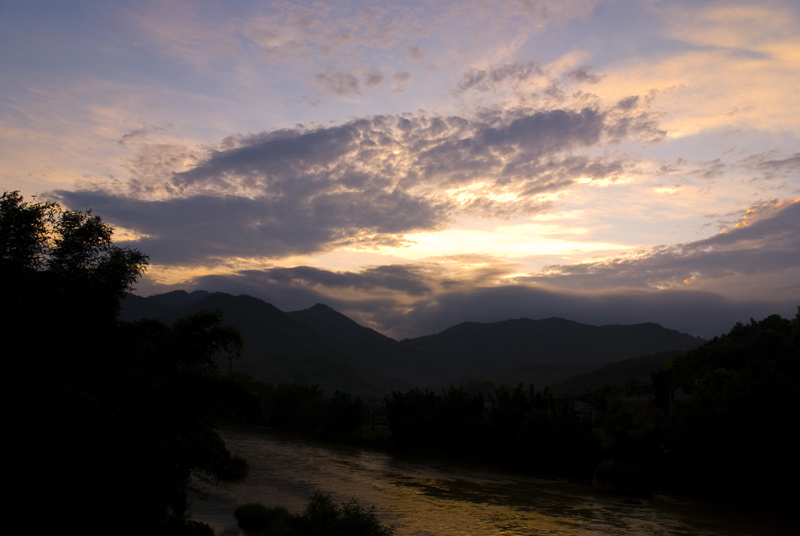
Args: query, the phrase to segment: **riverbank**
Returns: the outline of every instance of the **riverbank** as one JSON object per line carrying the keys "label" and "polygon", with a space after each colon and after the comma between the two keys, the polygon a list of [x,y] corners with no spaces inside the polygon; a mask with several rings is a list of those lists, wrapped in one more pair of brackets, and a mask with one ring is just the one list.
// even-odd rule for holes
{"label": "riverbank", "polygon": [[316,489],[330,493],[335,500],[344,501],[354,497],[363,506],[374,505],[380,520],[395,527],[397,535],[474,536],[504,534],[539,534],[545,532],[558,536],[598,533],[613,535],[655,535],[694,534],[700,536],[760,536],[764,534],[787,536],[797,534],[797,523],[740,511],[713,504],[658,494],[631,503],[620,497],[600,494],[584,483],[536,478],[469,464],[427,459],[418,456],[396,455],[363,448],[324,444],[287,435],[228,428],[221,432],[231,452],[248,460],[251,468],[245,481],[204,487],[205,499],[194,493],[192,499],[192,518],[209,524],[219,534],[237,533],[232,513],[238,505],[257,502],[270,506],[282,505],[293,512],[300,512]]}

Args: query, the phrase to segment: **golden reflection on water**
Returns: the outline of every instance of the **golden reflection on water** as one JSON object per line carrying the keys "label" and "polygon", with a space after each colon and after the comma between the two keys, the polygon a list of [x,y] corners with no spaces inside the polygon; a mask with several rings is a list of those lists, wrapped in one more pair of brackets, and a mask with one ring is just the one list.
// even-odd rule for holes
{"label": "golden reflection on water", "polygon": [[236,506],[257,501],[268,506],[285,506],[291,511],[300,512],[315,490],[331,493],[337,501],[354,498],[364,506],[374,505],[378,515],[384,522],[394,526],[397,536],[551,535],[556,536],[595,535],[695,535],[702,536],[780,534],[799,534],[791,527],[748,518],[737,518],[729,512],[715,513],[708,508],[662,496],[656,496],[629,505],[620,498],[596,494],[589,486],[531,478],[478,467],[387,455],[383,453],[337,446],[327,446],[276,436],[226,430],[223,434],[230,451],[248,459],[250,466],[248,478],[242,483],[221,483],[216,488],[203,487],[207,500],[194,499],[193,517],[211,525],[217,533],[235,534],[235,522],[232,513]]}

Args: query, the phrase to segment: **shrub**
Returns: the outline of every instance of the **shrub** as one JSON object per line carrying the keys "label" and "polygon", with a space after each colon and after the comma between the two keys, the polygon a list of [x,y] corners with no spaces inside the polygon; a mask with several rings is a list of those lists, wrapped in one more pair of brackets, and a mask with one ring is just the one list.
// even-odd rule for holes
{"label": "shrub", "polygon": [[[258,503],[253,503],[240,506],[235,510],[234,515],[240,528],[245,530],[260,531],[264,531],[275,528],[275,525],[288,525],[287,521],[293,516],[284,507],[276,507],[270,508]],[[270,530],[269,533],[273,533],[276,531]]]}
{"label": "shrub", "polygon": [[381,524],[375,513],[374,508],[364,508],[354,499],[338,506],[329,495],[318,491],[313,495],[302,514],[293,516],[283,507],[268,508],[260,504],[249,504],[238,507],[234,514],[237,519],[239,527],[248,531],[257,531],[264,535],[277,536],[391,536],[395,533],[392,528]]}

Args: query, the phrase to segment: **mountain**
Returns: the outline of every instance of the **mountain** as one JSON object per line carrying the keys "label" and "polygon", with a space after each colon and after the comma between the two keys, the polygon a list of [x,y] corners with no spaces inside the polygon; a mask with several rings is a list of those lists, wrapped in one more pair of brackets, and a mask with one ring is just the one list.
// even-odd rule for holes
{"label": "mountain", "polygon": [[146,298],[131,294],[127,294],[123,301],[119,317],[122,321],[130,322],[145,318],[156,318],[160,319],[169,314],[172,309],[150,298]]}
{"label": "mountain", "polygon": [[207,297],[210,293],[207,291],[196,291],[189,293],[183,290],[178,290],[159,295],[152,296],[150,299],[172,310],[176,310],[182,308],[187,307]]}
{"label": "mountain", "polygon": [[242,335],[247,353],[258,352],[298,354],[303,355],[315,354],[332,355],[342,354],[343,350],[330,343],[270,304],[259,299],[245,295],[235,296],[223,293],[213,293],[182,308],[174,309],[164,317],[164,321],[171,322],[179,318],[205,310],[221,312],[223,323],[231,324],[238,328]]}
{"label": "mountain", "polygon": [[561,394],[570,393],[574,395],[579,395],[590,389],[596,389],[605,385],[622,384],[629,380],[634,379],[642,381],[649,381],[651,374],[667,366],[669,361],[679,355],[680,351],[665,351],[641,356],[607,364],[594,370],[576,375],[563,381],[557,382],[550,386],[550,390],[555,394]]}
{"label": "mountain", "polygon": [[271,383],[290,382],[317,383],[330,393],[338,389],[368,397],[382,397],[392,390],[403,390],[413,387],[426,388],[473,382],[530,383],[543,387],[592,370],[605,364],[647,354],[693,348],[705,341],[653,324],[591,326],[559,318],[540,320],[520,319],[489,323],[470,322],[456,325],[439,333],[398,342],[358,323],[324,304],[317,304],[308,309],[286,313],[262,300],[246,295],[234,296],[223,293],[178,291],[146,298],[129,295],[123,303],[122,320],[155,318],[168,322],[203,310],[220,311],[223,321],[239,328],[245,343],[244,358],[235,362],[234,369]]}
{"label": "mountain", "polygon": [[120,316],[120,320],[131,321],[146,318],[165,318],[174,312],[198,302],[210,294],[206,291],[197,291],[190,293],[183,290],[178,290],[145,298],[129,293],[125,298]]}
{"label": "mountain", "polygon": [[340,390],[372,397],[382,397],[388,389],[409,387],[409,381],[394,377],[385,370],[368,350],[377,344],[382,346],[381,354],[385,353],[388,346],[398,344],[394,340],[361,326],[330,308],[320,304],[307,310],[289,314],[262,300],[245,295],[235,296],[223,293],[191,293],[179,291],[147,298],[130,295],[123,301],[121,319],[131,321],[146,318],[154,318],[170,323],[180,318],[206,310],[220,312],[223,323],[235,326],[241,333],[245,345],[244,356],[234,362],[234,370],[248,373],[259,379],[272,383],[290,382],[317,383],[329,393]]}
{"label": "mountain", "polygon": [[692,348],[702,343],[701,339],[667,329],[653,323],[626,325],[591,326],[559,318],[536,320],[523,318],[491,323],[461,323],[438,334],[405,340],[400,343],[404,350],[439,381],[461,375],[481,377],[502,372],[508,373],[534,365],[553,364],[592,364],[599,365],[651,353]]}
{"label": "mountain", "polygon": [[373,356],[385,355],[397,349],[398,342],[369,328],[361,326],[351,319],[326,305],[319,303],[308,309],[286,313],[289,317],[299,322],[312,330],[322,338],[354,354]]}

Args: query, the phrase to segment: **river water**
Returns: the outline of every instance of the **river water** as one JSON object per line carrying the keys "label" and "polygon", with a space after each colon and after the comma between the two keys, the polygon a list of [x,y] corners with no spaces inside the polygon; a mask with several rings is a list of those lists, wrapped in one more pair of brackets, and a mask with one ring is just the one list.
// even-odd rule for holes
{"label": "river water", "polygon": [[397,536],[566,535],[599,535],[798,536],[800,525],[792,520],[781,520],[762,515],[748,514],[717,506],[657,495],[636,502],[597,493],[589,486],[533,478],[475,466],[398,456],[376,451],[315,443],[279,435],[227,430],[222,433],[230,452],[248,459],[250,470],[246,481],[213,486],[201,485],[204,497],[192,495],[192,518],[210,524],[218,535],[238,534],[232,511],[241,504],[259,502],[267,506],[284,506],[293,512],[301,512],[315,490],[330,493],[337,502],[354,498],[363,506],[373,506],[381,521],[394,527]]}

